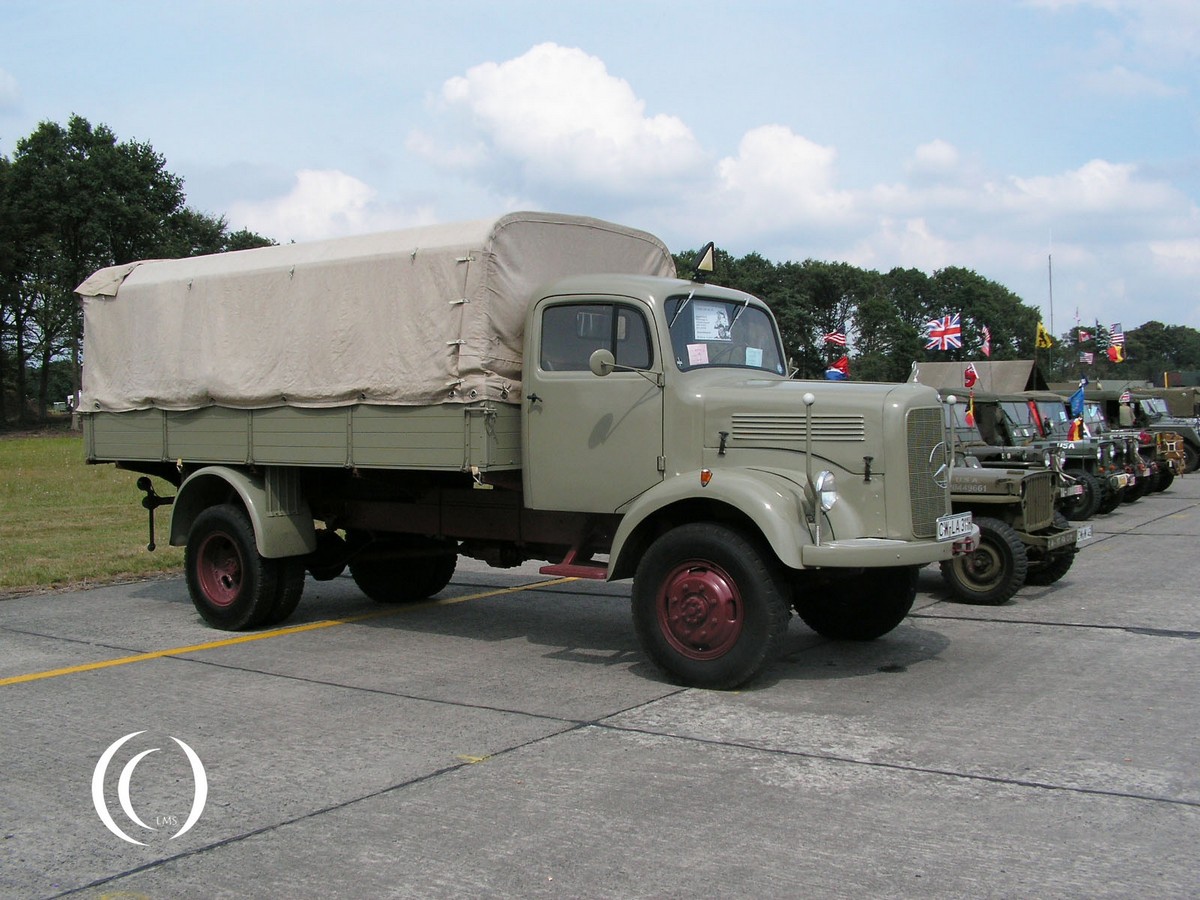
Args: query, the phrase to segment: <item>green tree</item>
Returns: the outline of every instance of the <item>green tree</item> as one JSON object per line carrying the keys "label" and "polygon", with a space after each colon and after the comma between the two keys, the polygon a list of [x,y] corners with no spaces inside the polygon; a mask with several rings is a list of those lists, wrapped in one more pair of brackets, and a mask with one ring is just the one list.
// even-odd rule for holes
{"label": "green tree", "polygon": [[181,179],[167,170],[164,158],[147,143],[119,142],[108,126],[94,126],[75,114],[65,127],[47,121],[18,143],[11,163],[5,161],[7,192],[6,218],[14,251],[11,270],[0,269],[8,313],[13,379],[24,417],[24,372],[33,367],[41,373],[37,393],[38,408],[43,416],[49,403],[51,361],[69,355],[78,371],[82,320],[73,291],[95,269],[141,259],[185,256],[272,243],[242,230],[230,236],[224,219],[213,218],[186,207]]}

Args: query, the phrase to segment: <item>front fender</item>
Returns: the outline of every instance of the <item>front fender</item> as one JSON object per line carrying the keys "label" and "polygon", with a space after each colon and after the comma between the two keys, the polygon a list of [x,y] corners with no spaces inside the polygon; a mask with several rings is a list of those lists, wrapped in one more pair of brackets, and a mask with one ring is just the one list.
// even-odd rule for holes
{"label": "front fender", "polygon": [[668,515],[673,507],[684,508],[698,504],[735,511],[751,521],[783,564],[790,568],[801,568],[801,547],[812,542],[803,510],[803,489],[801,485],[769,472],[753,469],[716,470],[708,486],[702,486],[699,471],[688,472],[663,481],[634,500],[625,513],[614,536],[610,553],[610,578],[621,578],[631,576],[638,560],[625,557],[641,542],[632,539],[661,516]]}
{"label": "front fender", "polygon": [[285,469],[268,469],[266,475],[253,474],[243,470],[224,466],[209,466],[196,471],[180,485],[173,503],[170,530],[170,545],[183,546],[197,516],[206,508],[233,501],[235,496],[246,510],[252,524],[259,554],[265,558],[278,558],[308,554],[316,548],[315,526],[308,504],[300,495],[293,476]]}

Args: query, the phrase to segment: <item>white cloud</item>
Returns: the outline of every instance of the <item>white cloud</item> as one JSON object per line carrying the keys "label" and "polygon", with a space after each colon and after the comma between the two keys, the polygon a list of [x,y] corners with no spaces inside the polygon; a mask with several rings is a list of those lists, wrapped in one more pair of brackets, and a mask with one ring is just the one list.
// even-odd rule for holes
{"label": "white cloud", "polygon": [[286,195],[256,202],[235,203],[228,216],[232,228],[246,228],[282,242],[309,240],[432,223],[435,219],[430,210],[402,211],[379,204],[375,191],[357,178],[336,170],[302,170],[297,172],[295,184]]}
{"label": "white cloud", "polygon": [[661,192],[667,183],[691,177],[702,168],[705,156],[689,128],[675,116],[646,114],[645,103],[637,97],[628,82],[609,74],[603,61],[580,50],[544,42],[509,62],[481,64],[444,83],[440,99],[445,109],[461,116],[464,133],[454,142],[439,141],[426,133],[414,132],[407,146],[441,166],[478,171],[486,177],[496,172],[512,171],[524,185],[636,195],[645,191]]}

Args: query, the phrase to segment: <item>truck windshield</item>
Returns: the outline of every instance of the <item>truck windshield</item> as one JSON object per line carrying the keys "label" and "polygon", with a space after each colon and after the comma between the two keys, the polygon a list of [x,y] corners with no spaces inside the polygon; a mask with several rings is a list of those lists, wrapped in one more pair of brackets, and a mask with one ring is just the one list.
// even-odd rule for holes
{"label": "truck windshield", "polygon": [[785,371],[780,339],[773,319],[760,307],[750,304],[748,297],[745,301],[718,299],[688,294],[668,298],[665,307],[676,365],[682,371],[706,367],[724,367],[747,368],[783,375]]}
{"label": "truck windshield", "polygon": [[1154,420],[1166,416],[1168,412],[1165,401],[1159,398],[1139,398],[1143,409],[1149,419]]}

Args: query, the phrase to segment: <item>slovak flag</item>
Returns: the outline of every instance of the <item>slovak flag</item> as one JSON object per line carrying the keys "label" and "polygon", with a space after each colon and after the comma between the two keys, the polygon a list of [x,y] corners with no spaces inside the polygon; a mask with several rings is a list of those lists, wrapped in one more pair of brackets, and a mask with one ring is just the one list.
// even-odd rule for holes
{"label": "slovak flag", "polygon": [[975,385],[978,379],[978,373],[973,363],[968,365],[964,371],[964,387],[971,388]]}
{"label": "slovak flag", "polygon": [[825,373],[826,380],[847,380],[849,377],[849,365],[848,356],[844,356],[829,365]]}
{"label": "slovak flag", "polygon": [[947,315],[938,320],[932,320],[926,324],[928,342],[925,349],[929,350],[934,349],[947,350],[961,347],[962,330],[961,329],[960,314],[956,313],[952,315]]}

